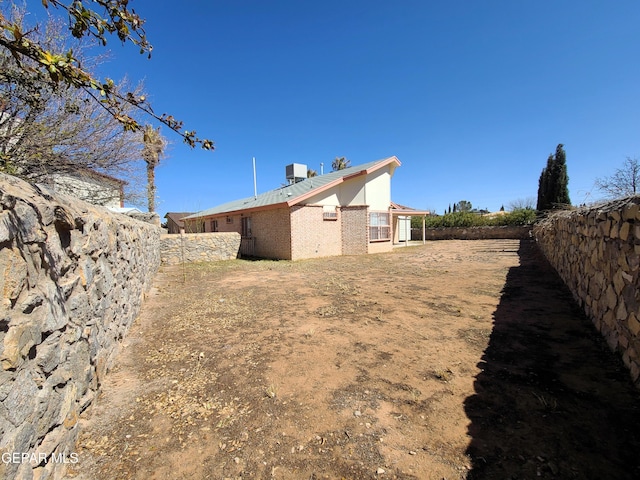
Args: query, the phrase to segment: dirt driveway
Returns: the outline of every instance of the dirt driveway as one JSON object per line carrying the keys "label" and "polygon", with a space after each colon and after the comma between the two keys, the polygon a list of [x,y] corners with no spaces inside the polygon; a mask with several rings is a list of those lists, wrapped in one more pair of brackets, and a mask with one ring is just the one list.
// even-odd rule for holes
{"label": "dirt driveway", "polygon": [[530,241],[432,241],[425,246],[401,248],[390,254],[332,258],[294,262],[238,261],[163,269],[139,319],[130,332],[116,366],[108,376],[100,399],[84,416],[77,450],[81,460],[69,473],[69,478],[95,479],[462,479],[536,479],[640,479],[640,398],[617,357],[612,354],[574,304],[570,295]]}

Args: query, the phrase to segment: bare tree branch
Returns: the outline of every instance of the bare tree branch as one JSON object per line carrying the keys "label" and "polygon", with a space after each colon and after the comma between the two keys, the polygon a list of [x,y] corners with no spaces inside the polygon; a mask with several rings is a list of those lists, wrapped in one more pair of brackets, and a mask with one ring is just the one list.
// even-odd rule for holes
{"label": "bare tree branch", "polygon": [[[133,92],[124,92],[110,79],[101,80],[84,69],[81,61],[72,49],[58,48],[49,48],[41,43],[34,35],[34,30],[28,30],[23,27],[22,21],[12,17],[8,18],[0,11],[0,45],[11,57],[18,69],[37,77],[51,89],[64,88],[71,88],[83,91],[100,104],[121,124],[125,130],[143,132],[144,126],[128,113],[129,107],[134,107],[147,115],[164,124],[183,138],[184,142],[193,147],[198,145],[205,150],[214,150],[214,144],[211,140],[198,137],[195,131],[183,130],[183,123],[168,114],[156,114],[144,96],[137,95]],[[140,48],[140,53],[147,53],[150,58],[152,47],[147,40],[143,26],[144,22],[134,11],[128,8],[128,0],[94,0],[88,2],[102,10],[101,14],[86,6],[83,0],[64,2],[57,0],[41,0],[46,9],[51,6],[67,11],[69,28],[74,38],[93,38],[106,46],[108,34],[116,34],[122,43],[132,43]]]}
{"label": "bare tree branch", "polygon": [[609,197],[616,198],[628,196],[637,194],[640,186],[640,161],[636,158],[627,157],[621,168],[617,169],[612,176],[595,179],[595,186]]}
{"label": "bare tree branch", "polygon": [[[51,175],[64,174],[76,177],[84,172],[89,179],[92,171],[127,180],[128,201],[139,197],[134,190],[141,185],[138,179],[142,166],[142,135],[137,132],[123,129],[121,125],[105,107],[89,95],[75,89],[52,85],[47,81],[43,82],[41,72],[29,68],[29,60],[20,68],[6,51],[0,50],[0,170],[19,176],[33,182],[51,181]],[[45,27],[32,32],[33,37],[46,47],[57,48],[64,39],[65,24],[51,19]],[[86,56],[81,43],[75,46],[76,55],[86,64],[95,67],[99,60]],[[119,84],[134,96],[144,97],[142,84],[132,88],[126,79]],[[131,104],[123,104],[120,109],[125,115],[133,114],[134,108]]]}

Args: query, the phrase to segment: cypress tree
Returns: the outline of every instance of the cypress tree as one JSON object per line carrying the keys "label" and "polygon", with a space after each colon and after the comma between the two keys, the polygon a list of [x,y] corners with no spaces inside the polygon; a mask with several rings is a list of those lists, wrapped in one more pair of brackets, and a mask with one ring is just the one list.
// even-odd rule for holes
{"label": "cypress tree", "polygon": [[566,154],[561,143],[557,147],[554,162],[554,175],[555,181],[554,202],[558,204],[570,205],[570,201],[568,187],[568,176],[566,162]]}
{"label": "cypress tree", "polygon": [[558,205],[566,204],[570,204],[568,188],[568,177],[566,163],[566,154],[563,148],[563,144],[558,144],[555,155],[549,155],[546,167],[543,169],[539,178],[539,183],[537,203],[537,210],[549,210]]}
{"label": "cypress tree", "polygon": [[541,211],[551,209],[550,200],[550,177],[553,165],[553,155],[549,155],[546,167],[543,169],[539,178],[539,183],[537,205],[537,210]]}

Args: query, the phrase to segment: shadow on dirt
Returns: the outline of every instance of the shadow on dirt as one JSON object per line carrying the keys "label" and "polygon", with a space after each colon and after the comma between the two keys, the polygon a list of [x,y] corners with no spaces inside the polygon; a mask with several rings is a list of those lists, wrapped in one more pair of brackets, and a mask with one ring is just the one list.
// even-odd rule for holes
{"label": "shadow on dirt", "polygon": [[467,453],[473,462],[467,479],[524,479],[543,478],[582,479],[640,479],[640,393],[633,387],[628,373],[618,356],[610,352],[605,342],[576,304],[567,288],[540,252],[533,240],[522,240],[519,247],[520,266],[510,269],[494,319],[494,325],[489,344],[479,365],[482,371],[475,379],[475,394],[465,400],[465,410],[471,422],[468,430],[471,440]]}

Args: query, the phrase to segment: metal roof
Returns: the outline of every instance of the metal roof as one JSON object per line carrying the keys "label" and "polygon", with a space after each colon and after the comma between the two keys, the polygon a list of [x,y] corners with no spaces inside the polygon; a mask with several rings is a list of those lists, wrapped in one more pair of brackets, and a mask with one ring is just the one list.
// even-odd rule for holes
{"label": "metal roof", "polygon": [[284,186],[261,194],[230,202],[196,213],[185,218],[190,219],[235,212],[251,209],[258,209],[283,204],[282,206],[291,206],[336,184],[352,176],[370,173],[385,165],[395,162],[400,165],[399,160],[395,157],[390,157],[378,160],[303,180],[294,184]]}
{"label": "metal roof", "polygon": [[426,215],[430,215],[433,213],[428,210],[418,210],[411,207],[406,206],[398,204],[392,201],[391,204],[392,214],[413,216]]}

